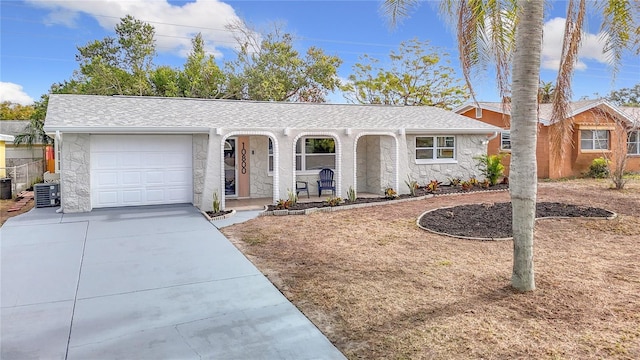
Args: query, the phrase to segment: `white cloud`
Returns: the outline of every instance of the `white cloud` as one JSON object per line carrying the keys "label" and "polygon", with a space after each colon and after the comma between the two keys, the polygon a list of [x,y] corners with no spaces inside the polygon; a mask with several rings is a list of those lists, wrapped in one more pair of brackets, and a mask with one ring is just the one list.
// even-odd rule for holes
{"label": "white cloud", "polygon": [[0,102],[8,101],[13,103],[17,103],[22,105],[26,105],[33,104],[34,100],[29,95],[25,93],[22,86],[14,83],[6,82],[0,82]]}
{"label": "white cloud", "polygon": [[[544,23],[544,33],[542,53],[542,67],[545,69],[558,70],[560,63],[562,51],[562,43],[564,34],[566,19],[562,18],[554,18]],[[584,70],[588,67],[583,60],[593,60],[598,62],[608,64],[609,60],[603,51],[605,38],[600,34],[583,33],[581,46],[578,55],[578,61],[576,64],[576,70]]]}
{"label": "white cloud", "polygon": [[178,6],[169,4],[166,0],[104,0],[82,1],[54,0],[27,0],[31,5],[51,10],[46,20],[48,24],[56,24],[71,27],[77,26],[76,22],[80,13],[86,14],[94,18],[106,30],[112,33],[116,24],[126,15],[131,15],[137,19],[147,22],[155,28],[157,49],[160,52],[174,53],[185,57],[191,48],[191,40],[199,31],[203,35],[207,51],[218,57],[223,56],[218,48],[236,48],[236,42],[232,33],[225,29],[226,24],[242,22],[230,5],[217,0],[198,0]]}

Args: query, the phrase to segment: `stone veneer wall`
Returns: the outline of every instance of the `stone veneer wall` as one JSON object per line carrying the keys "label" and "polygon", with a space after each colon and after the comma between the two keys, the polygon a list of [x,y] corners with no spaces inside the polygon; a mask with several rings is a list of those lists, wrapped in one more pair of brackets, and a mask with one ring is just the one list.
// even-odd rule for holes
{"label": "stone veneer wall", "polygon": [[64,134],[61,151],[61,181],[60,185],[61,195],[61,207],[64,213],[87,212],[91,210],[90,175],[90,134]]}
{"label": "stone veneer wall", "polygon": [[249,141],[251,154],[249,161],[250,181],[250,197],[255,198],[270,198],[273,193],[273,176],[269,175],[268,170],[268,146],[269,138],[266,136],[251,136]]}
{"label": "stone veneer wall", "polygon": [[208,134],[194,134],[192,142],[193,161],[192,165],[193,181],[193,204],[202,209],[202,196],[204,188],[208,148]]}
{"label": "stone veneer wall", "polygon": [[454,177],[460,178],[464,180],[474,176],[481,180],[480,172],[477,167],[477,161],[472,158],[486,153],[486,146],[482,142],[486,136],[478,135],[455,135],[456,141],[456,163],[450,163],[415,164],[415,135],[407,136],[407,151],[409,159],[409,165],[410,173],[414,180],[418,181],[420,185],[424,185],[431,180],[437,180],[447,184],[449,178]]}
{"label": "stone veneer wall", "polygon": [[[384,193],[384,190],[389,187],[394,188],[397,192],[398,190],[395,185],[395,173],[396,159],[394,159],[395,149],[395,142],[393,138],[389,136],[381,136],[379,142],[379,174],[380,172],[379,182],[377,188],[377,192],[381,194]],[[400,158],[396,161],[402,161]]]}

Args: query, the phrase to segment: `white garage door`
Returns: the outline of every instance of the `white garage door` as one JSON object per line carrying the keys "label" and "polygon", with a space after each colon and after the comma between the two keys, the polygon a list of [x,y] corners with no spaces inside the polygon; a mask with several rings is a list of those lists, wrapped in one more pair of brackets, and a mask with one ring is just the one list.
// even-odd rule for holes
{"label": "white garage door", "polygon": [[92,135],[91,140],[90,162],[91,166],[91,199],[93,208],[181,203],[192,203],[192,137],[188,135]]}

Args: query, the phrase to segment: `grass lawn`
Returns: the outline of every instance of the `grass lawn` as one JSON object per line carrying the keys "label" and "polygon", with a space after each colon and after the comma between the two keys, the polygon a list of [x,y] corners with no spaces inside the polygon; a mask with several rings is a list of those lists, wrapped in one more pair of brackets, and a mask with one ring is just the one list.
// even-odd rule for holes
{"label": "grass lawn", "polygon": [[484,242],[458,239],[429,233],[417,227],[416,220],[424,211],[445,206],[509,201],[508,192],[467,194],[305,216],[263,217],[225,228],[224,232],[249,259],[350,359],[605,359],[640,359],[640,179],[632,179],[623,191],[610,190],[607,180],[578,180],[539,183],[538,201],[556,201],[604,208],[619,213],[614,220],[570,219],[539,220],[536,225],[535,242],[536,291],[524,294],[513,291],[509,286],[512,262],[512,241]]}

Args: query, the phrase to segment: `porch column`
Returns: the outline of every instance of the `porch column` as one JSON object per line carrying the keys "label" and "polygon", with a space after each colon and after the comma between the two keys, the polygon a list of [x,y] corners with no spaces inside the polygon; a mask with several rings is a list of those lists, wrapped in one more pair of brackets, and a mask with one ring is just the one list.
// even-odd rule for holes
{"label": "porch column", "polygon": [[221,210],[224,210],[224,188],[220,186],[223,182],[220,162],[222,157],[221,146],[222,133],[215,128],[209,130],[209,137],[204,180],[204,186],[202,192],[202,200],[200,204],[198,204],[200,209],[204,211],[213,211],[213,205],[214,193],[216,193],[221,202]]}

